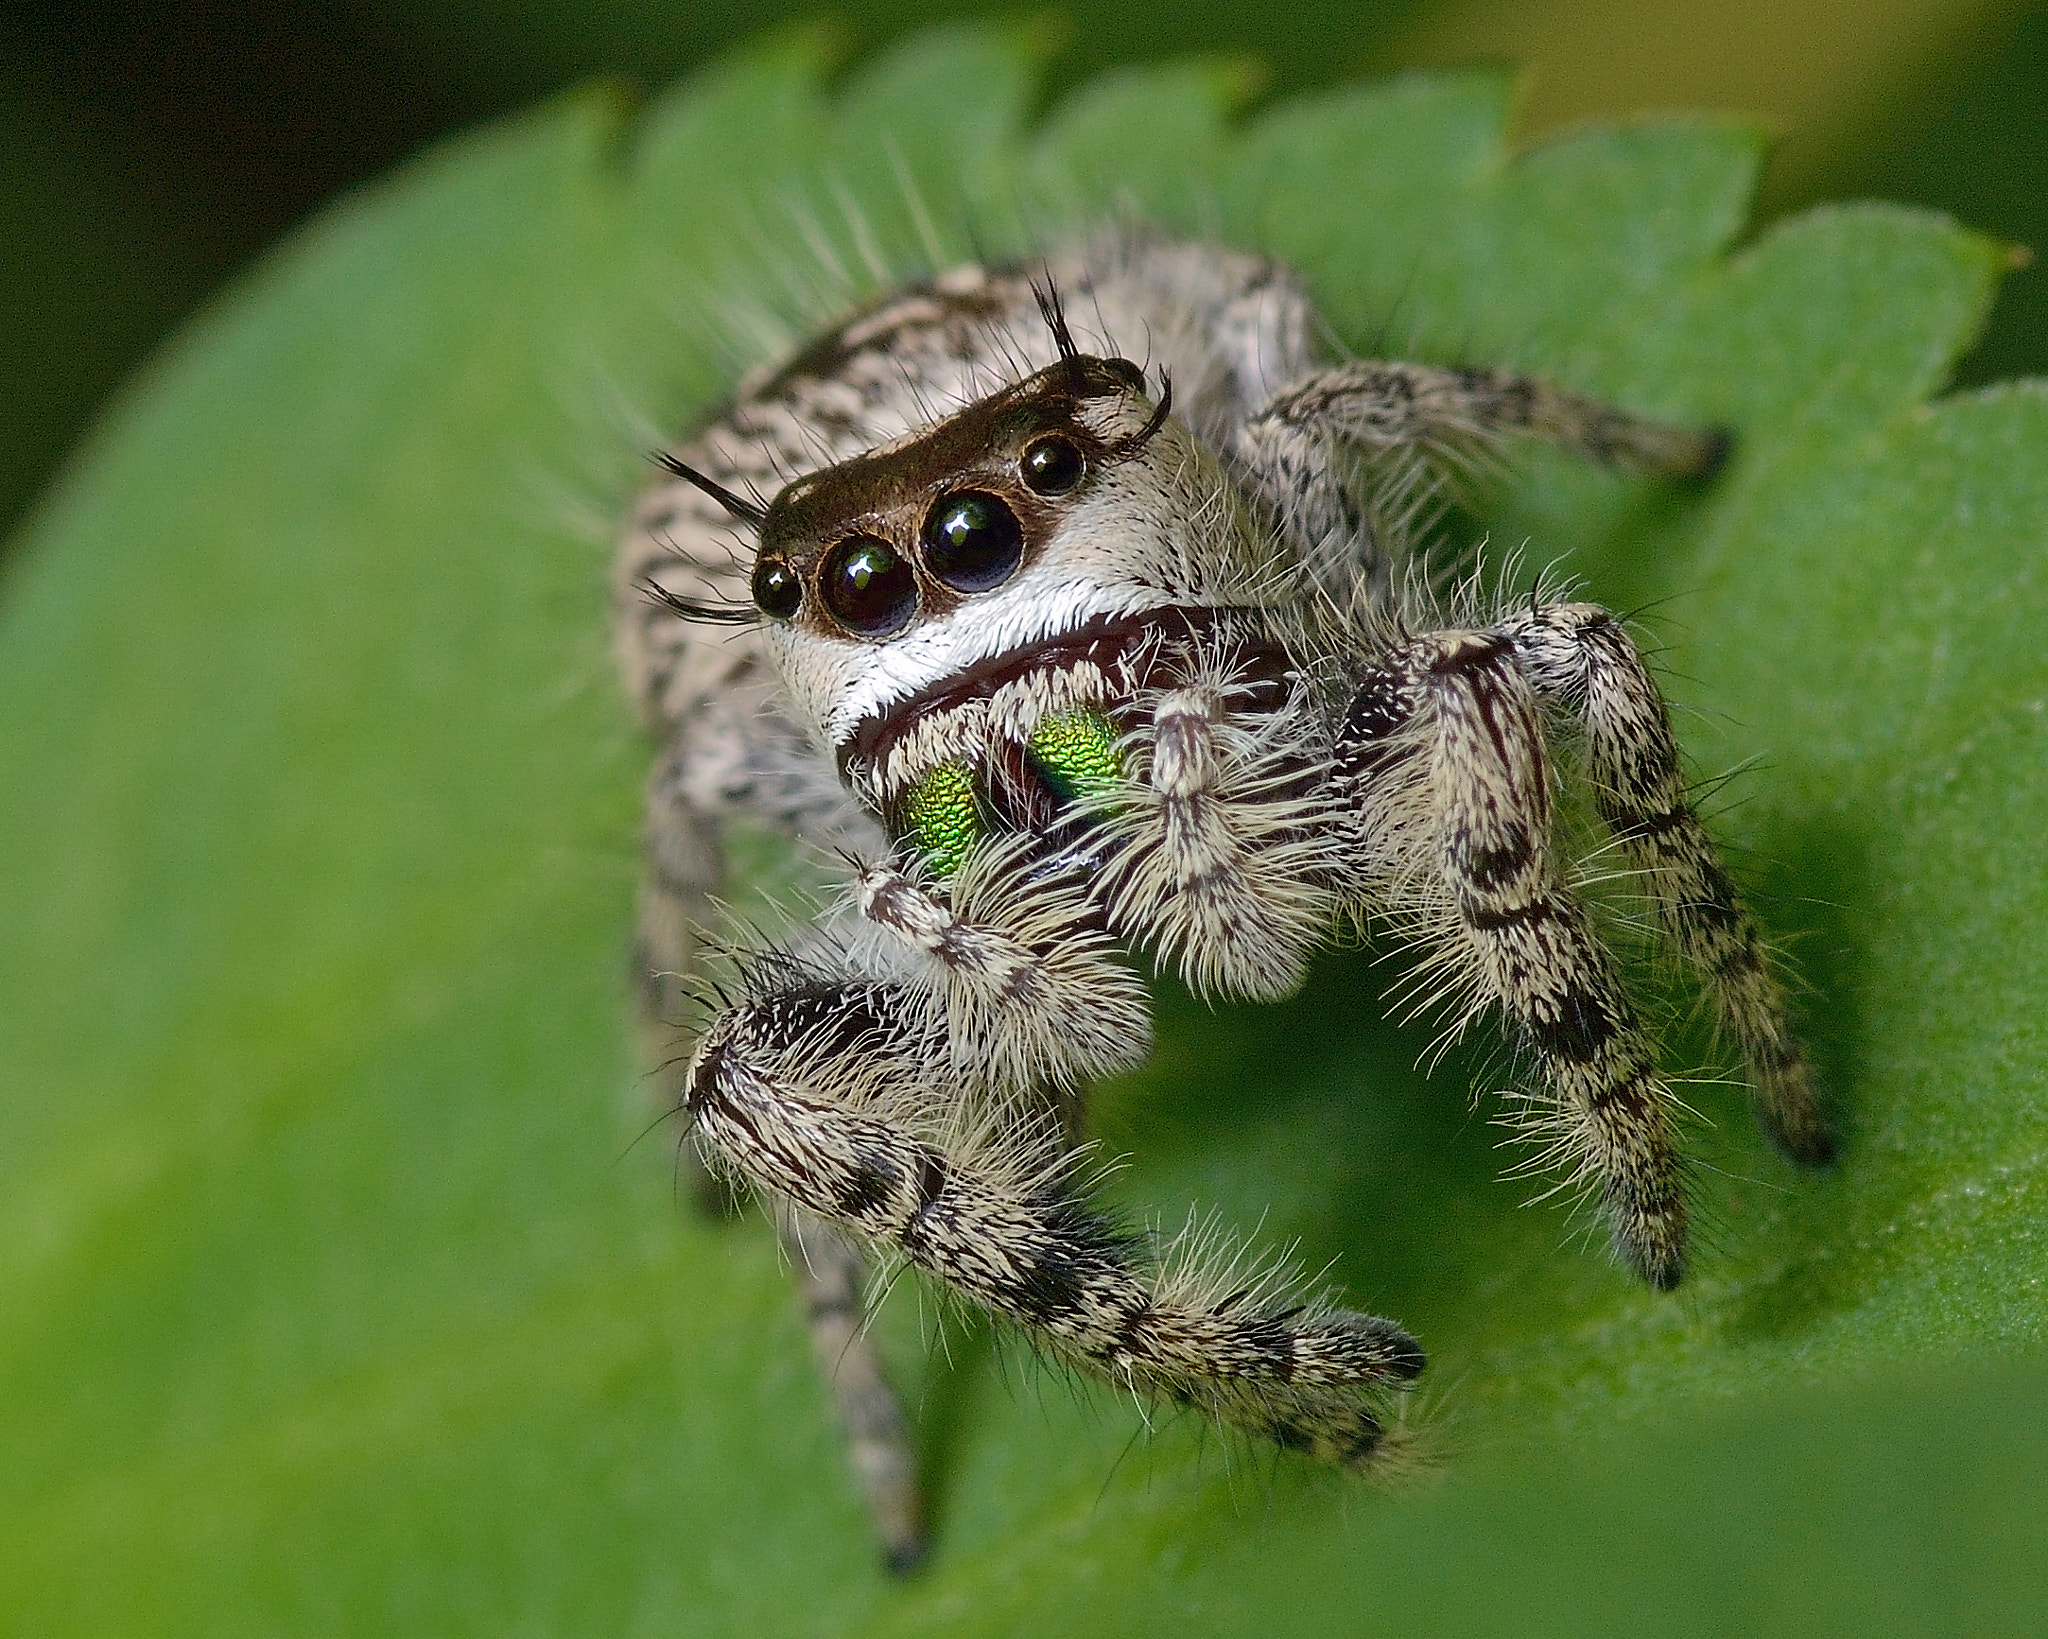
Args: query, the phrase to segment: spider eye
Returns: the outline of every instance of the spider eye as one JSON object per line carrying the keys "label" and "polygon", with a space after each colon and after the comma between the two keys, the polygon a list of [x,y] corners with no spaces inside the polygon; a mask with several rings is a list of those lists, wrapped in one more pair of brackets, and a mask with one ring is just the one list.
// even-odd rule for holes
{"label": "spider eye", "polygon": [[874,536],[854,536],[841,541],[826,557],[819,580],[824,601],[836,620],[850,632],[869,638],[887,637],[905,628],[915,613],[919,596],[912,567],[885,541]]}
{"label": "spider eye", "polygon": [[1001,499],[981,491],[964,491],[940,498],[928,515],[923,530],[924,557],[933,574],[948,585],[965,593],[991,590],[1008,579],[1022,562],[1024,533],[1013,511]]}
{"label": "spider eye", "polygon": [[1078,485],[1086,474],[1086,463],[1082,452],[1071,439],[1059,434],[1052,434],[1032,442],[1024,451],[1020,463],[1022,478],[1027,487],[1040,496],[1052,497],[1067,494]]}
{"label": "spider eye", "polygon": [[1143,391],[1146,385],[1144,371],[1140,366],[1130,360],[1120,357],[1102,359],[1104,369],[1121,381],[1132,391]]}
{"label": "spider eye", "polygon": [[751,594],[756,606],[773,619],[785,622],[794,618],[802,602],[802,587],[796,572],[785,562],[778,559],[763,559],[755,565],[751,578]]}

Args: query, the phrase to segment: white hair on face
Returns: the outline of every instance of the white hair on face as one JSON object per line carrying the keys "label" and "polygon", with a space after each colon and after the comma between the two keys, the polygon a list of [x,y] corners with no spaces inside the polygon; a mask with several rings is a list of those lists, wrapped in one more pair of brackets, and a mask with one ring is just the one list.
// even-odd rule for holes
{"label": "white hair on face", "polygon": [[967,602],[945,615],[922,622],[901,637],[879,645],[833,644],[810,636],[795,639],[807,648],[801,665],[785,665],[784,674],[794,700],[828,745],[842,746],[861,725],[966,670],[1009,655],[1028,652],[1102,618],[1121,619],[1174,604],[1167,593],[1131,585],[1113,588],[1064,578],[1048,565],[1020,577],[1001,597]]}

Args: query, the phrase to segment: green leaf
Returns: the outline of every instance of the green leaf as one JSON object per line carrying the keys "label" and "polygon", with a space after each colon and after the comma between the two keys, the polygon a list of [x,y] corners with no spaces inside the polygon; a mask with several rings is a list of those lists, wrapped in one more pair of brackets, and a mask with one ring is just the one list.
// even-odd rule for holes
{"label": "green leaf", "polygon": [[[1816,213],[1732,252],[1757,154],[1742,127],[1689,120],[1586,133],[1513,159],[1494,78],[1408,79],[1227,118],[1244,80],[1215,64],[1120,75],[1033,119],[1028,35],[988,29],[926,35],[832,91],[804,35],[734,58],[636,117],[603,92],[573,96],[439,150],[315,222],[155,361],[15,552],[0,614],[0,1066],[0,1607],[30,1632],[1323,1632],[1384,1623],[1410,1632],[2013,1631],[2043,1570],[2048,1376],[2015,1355],[2043,1336],[2048,746],[2048,394],[2029,383],[1930,404],[1988,304],[2002,252],[1940,220],[1874,207]],[[1482,1043],[1421,1074],[1430,1029],[1384,1019],[1385,969],[1335,951],[1293,1002],[1214,1015],[1169,997],[1156,1065],[1100,1092],[1097,1131],[1134,1157],[1118,1195],[1172,1221],[1194,1200],[1301,1250],[1432,1351],[1421,1409],[1444,1483],[1383,1490],[1245,1452],[1048,1373],[971,1324],[924,1322],[906,1289],[881,1324],[920,1426],[939,1530],[935,1564],[907,1586],[877,1572],[768,1234],[679,1212],[623,1028],[641,743],[609,674],[605,538],[653,437],[681,426],[731,383],[735,310],[789,314],[805,287],[864,288],[925,250],[999,249],[1119,207],[1287,256],[1352,346],[1522,364],[1638,407],[1738,430],[1732,469],[1695,496],[1534,460],[1486,506],[1496,542],[1566,559],[1604,601],[1646,606],[1700,768],[1758,761],[1716,823],[1809,984],[1807,1029],[1849,1133],[1838,1168],[1804,1176],[1769,1155],[1731,1087],[1697,1086],[1703,1249],[1680,1295],[1643,1292],[1517,1181],[1466,1091],[1497,1073]]]}

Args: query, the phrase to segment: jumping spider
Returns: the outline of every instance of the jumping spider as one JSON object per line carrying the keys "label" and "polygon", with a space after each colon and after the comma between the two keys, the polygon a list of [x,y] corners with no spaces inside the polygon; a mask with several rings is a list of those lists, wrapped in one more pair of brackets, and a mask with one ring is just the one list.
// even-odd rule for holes
{"label": "jumping spider", "polygon": [[[1687,1232],[1670,1097],[1636,1006],[1552,842],[1552,727],[1565,721],[1598,818],[1744,1054],[1762,1124],[1790,1156],[1821,1163],[1831,1144],[1757,931],[1688,800],[1664,702],[1621,624],[1599,606],[1533,597],[1448,628],[1412,590],[1417,525],[1446,473],[1516,434],[1677,480],[1709,475],[1726,440],[1643,419],[1504,371],[1322,359],[1317,315],[1286,268],[1207,245],[1115,232],[1017,268],[965,267],[885,297],[749,381],[638,502],[617,567],[622,652],[631,690],[665,746],[651,781],[641,927],[644,1019],[707,1158],[775,1203],[863,1487],[891,1562],[914,1563],[924,1534],[903,1421],[864,1335],[862,1303],[870,1256],[908,1263],[1109,1381],[1339,1465],[1363,1465],[1380,1439],[1384,1395],[1421,1372],[1423,1352],[1399,1325],[1156,1249],[1091,1206],[1070,1135],[1078,1087],[1147,1058],[1150,1008],[1133,951],[1216,998],[1283,998],[1336,928],[1379,919],[1421,948],[1448,993],[1502,1016],[1534,1066],[1528,1098],[1561,1160],[1597,1191],[1620,1257],[1659,1290],[1679,1283]],[[846,903],[802,936],[733,960],[690,1057],[672,1059],[684,981],[732,817],[836,848],[852,865]]]}

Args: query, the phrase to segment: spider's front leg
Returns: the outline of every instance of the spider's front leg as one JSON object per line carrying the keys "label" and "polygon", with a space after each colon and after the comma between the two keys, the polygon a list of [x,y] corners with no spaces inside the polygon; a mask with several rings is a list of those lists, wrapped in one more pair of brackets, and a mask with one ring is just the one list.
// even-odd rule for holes
{"label": "spider's front leg", "polygon": [[1443,631],[1404,643],[1361,680],[1343,720],[1333,777],[1358,808],[1357,863],[1371,907],[1389,913],[1432,946],[1453,992],[1463,989],[1506,1013],[1540,1063],[1549,1106],[1542,1121],[1560,1154],[1598,1185],[1619,1253],[1650,1283],[1664,1290],[1677,1285],[1683,1273],[1686,1219],[1669,1092],[1657,1074],[1652,1044],[1585,906],[1563,881],[1550,838],[1551,773],[1536,697],[1507,638],[1492,631]]}
{"label": "spider's front leg", "polygon": [[1561,702],[1581,726],[1586,764],[1601,815],[1650,897],[1670,941],[1711,987],[1718,1017],[1743,1051],[1762,1126],[1785,1154],[1811,1166],[1832,1160],[1836,1144],[1820,1109],[1809,1065],[1791,1028],[1782,989],[1769,966],[1762,937],[1689,800],[1666,704],[1624,628],[1608,611],[1594,604],[1560,603],[1520,610],[1500,623],[1525,674],[1543,697]]}
{"label": "spider's front leg", "polygon": [[1143,1055],[1142,990],[1112,957],[1082,886],[1031,879],[1014,855],[984,846],[944,891],[892,866],[864,869],[856,888],[869,918],[915,960],[899,977],[771,958],[756,965],[743,994],[708,1030],[688,1073],[685,1102],[701,1141],[760,1187],[886,1254],[913,1264],[1065,1358],[1150,1398],[1191,1407],[1278,1443],[1343,1465],[1363,1463],[1381,1438],[1374,1393],[1416,1375],[1423,1359],[1412,1337],[1385,1319],[1312,1305],[1204,1268],[1163,1268],[1145,1237],[1123,1231],[1088,1201],[1075,1176],[1075,1158],[1041,1096],[1048,1086]]}

